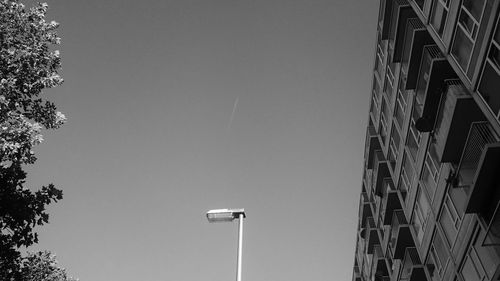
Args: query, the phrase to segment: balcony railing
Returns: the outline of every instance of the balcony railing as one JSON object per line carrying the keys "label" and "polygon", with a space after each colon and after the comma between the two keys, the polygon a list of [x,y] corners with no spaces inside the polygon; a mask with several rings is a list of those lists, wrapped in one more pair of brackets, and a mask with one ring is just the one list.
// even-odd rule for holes
{"label": "balcony railing", "polygon": [[355,264],[353,268],[353,276],[352,280],[355,281],[361,281],[362,279],[362,273],[358,265],[357,264],[356,260],[355,259]]}
{"label": "balcony railing", "polygon": [[378,36],[377,43],[377,47],[375,61],[375,71],[380,78],[385,77],[385,70],[387,54],[387,42],[386,40],[382,40],[380,34]]}
{"label": "balcony railing", "polygon": [[381,149],[377,133],[374,127],[370,125],[367,128],[365,144],[365,169],[372,169],[373,167],[373,157],[376,151],[377,151]]}
{"label": "balcony railing", "polygon": [[486,122],[477,122],[472,124],[467,140],[466,146],[461,158],[458,173],[458,186],[463,187],[470,187],[473,183],[474,176],[478,168],[482,152],[486,145],[492,143],[497,142],[498,138],[496,134],[489,123],[485,121]]}
{"label": "balcony railing", "polygon": [[475,101],[462,84],[460,80],[456,79],[445,80],[445,92],[442,96],[437,117],[434,131],[434,135],[436,142],[436,149],[440,162],[446,162],[459,163],[461,152],[463,151],[467,138],[467,134],[472,123],[473,122],[485,120],[485,117]]}
{"label": "balcony railing", "polygon": [[500,245],[500,201],[496,206],[495,210],[490,221],[487,233],[485,236],[483,243],[484,246],[493,246],[498,248]]}
{"label": "balcony railing", "polygon": [[364,185],[366,189],[368,198],[371,200],[371,189],[373,177],[373,170],[371,169],[365,169],[364,172],[363,181],[364,179]]}
{"label": "balcony railing", "polygon": [[383,40],[388,39],[390,26],[391,19],[392,7],[393,0],[382,0],[380,1],[379,22],[379,27],[381,35]]}
{"label": "balcony railing", "polygon": [[373,163],[373,170],[372,177],[373,175],[372,183],[372,187],[371,187],[375,195],[381,196],[382,194],[383,182],[385,178],[390,177],[390,171],[389,173],[388,163],[384,156],[382,151],[380,150],[374,154]]}
{"label": "balcony railing", "polygon": [[394,40],[394,51],[392,59],[392,62],[400,62],[401,60],[404,40],[404,36],[406,28],[406,24],[408,19],[417,17],[415,13],[406,0],[394,0],[393,2],[391,18],[391,22],[389,38]]}
{"label": "balcony railing", "polygon": [[363,255],[363,262],[365,265],[362,272],[365,280],[369,280],[370,272],[371,267],[369,266],[371,263],[371,255],[365,255],[367,254]]}
{"label": "balcony railing", "polygon": [[454,78],[457,76],[450,65],[437,46],[438,45],[430,45],[424,47],[419,73],[416,85],[416,100],[418,104],[422,104],[422,115],[418,121],[416,126],[419,131],[424,132],[428,132],[433,129],[441,97],[443,90],[444,80]]}
{"label": "balcony railing", "polygon": [[386,258],[383,253],[382,249],[380,245],[378,245],[374,247],[374,251],[372,263],[372,267],[371,271],[373,276],[373,280],[384,280],[380,278],[388,278],[390,277],[389,270],[386,260]]}
{"label": "balcony railing", "polygon": [[365,249],[366,248],[365,239],[361,237],[358,236],[356,250],[356,257],[358,266],[360,269],[361,272],[366,265],[364,263]]}
{"label": "balcony railing", "polygon": [[359,208],[359,217],[360,219],[359,224],[360,228],[362,228],[366,225],[367,221],[366,223],[368,217],[373,217],[372,206],[372,202],[368,197],[367,193],[366,192],[362,192],[361,194]]}
{"label": "balcony railing", "polygon": [[382,96],[381,83],[380,79],[378,76],[378,74],[374,73],[373,77],[372,92],[372,99],[370,107],[370,114],[372,122],[371,122],[377,129],[380,115],[381,100]]}
{"label": "balcony railing", "polygon": [[421,262],[417,249],[414,247],[408,247],[405,252],[405,256],[403,260],[403,265],[400,272],[399,281],[425,281],[429,280],[428,275],[424,266]]}
{"label": "balcony railing", "polygon": [[403,52],[402,65],[402,72],[406,73],[407,81],[405,85],[406,89],[415,89],[424,46],[427,45],[433,44],[433,40],[427,31],[424,24],[417,18],[412,18],[408,20],[407,29],[405,35],[404,48]]}
{"label": "balcony railing", "polygon": [[377,228],[374,220],[373,217],[368,217],[367,220],[365,229],[366,231],[367,251],[368,254],[373,254],[375,245],[380,245],[380,241],[378,233],[378,228]]}
{"label": "balcony railing", "polygon": [[[404,37],[402,56],[401,63],[401,70],[403,73],[408,74],[408,69],[409,63],[411,56],[411,51],[413,47],[414,39],[415,35],[419,33],[426,33],[425,27],[422,23],[418,18],[411,18],[407,20],[406,29]],[[418,43],[418,39],[417,41],[414,43]]]}
{"label": "balcony railing", "polygon": [[393,259],[403,259],[406,247],[414,247],[415,243],[414,244],[413,238],[410,231],[410,225],[408,224],[403,210],[395,210],[392,217],[391,230],[391,234],[390,238],[389,245],[393,253]]}
{"label": "balcony railing", "polygon": [[471,126],[458,168],[456,179],[456,186],[464,189],[468,196],[468,200],[465,213],[476,213],[484,211],[484,208],[490,203],[492,191],[496,188],[496,179],[498,176],[498,168],[500,164],[500,139],[488,122],[475,122]]}
{"label": "balcony railing", "polygon": [[403,205],[401,201],[402,198],[400,194],[401,191],[397,190],[389,190],[391,191],[387,191],[387,193],[384,197],[382,202],[382,206],[381,217],[383,220],[383,224],[385,225],[389,225],[391,224],[393,215],[395,210],[402,209],[402,205]]}

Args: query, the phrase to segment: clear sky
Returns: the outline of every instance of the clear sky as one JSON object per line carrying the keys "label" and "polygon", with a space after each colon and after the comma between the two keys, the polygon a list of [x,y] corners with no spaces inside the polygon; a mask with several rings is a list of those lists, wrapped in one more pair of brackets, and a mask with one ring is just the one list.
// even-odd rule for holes
{"label": "clear sky", "polygon": [[38,162],[30,169],[29,182],[37,186],[52,182],[64,190],[64,199],[50,208],[50,224],[39,229],[41,242],[34,249],[48,249],[56,253],[61,264],[82,281],[159,281],[230,281],[235,279],[237,235],[237,224],[208,224],[204,213],[211,208],[245,208],[248,215],[244,229],[243,281],[294,281],[351,280],[365,137],[374,53],[378,1],[368,0],[174,0],[112,0],[60,1],[50,0],[48,19],[60,22],[63,86],[45,92],[70,119],[61,130],[45,133],[45,142],[37,148]]}

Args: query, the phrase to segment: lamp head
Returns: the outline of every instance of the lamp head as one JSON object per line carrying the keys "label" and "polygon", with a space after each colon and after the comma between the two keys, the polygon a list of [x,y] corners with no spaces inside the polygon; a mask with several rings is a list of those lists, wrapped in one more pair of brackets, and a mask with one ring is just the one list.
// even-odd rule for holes
{"label": "lamp head", "polygon": [[243,217],[246,217],[245,211],[241,208],[242,209],[216,209],[208,211],[206,215],[208,220],[210,223],[217,222],[229,222],[239,218],[240,215],[243,215]]}

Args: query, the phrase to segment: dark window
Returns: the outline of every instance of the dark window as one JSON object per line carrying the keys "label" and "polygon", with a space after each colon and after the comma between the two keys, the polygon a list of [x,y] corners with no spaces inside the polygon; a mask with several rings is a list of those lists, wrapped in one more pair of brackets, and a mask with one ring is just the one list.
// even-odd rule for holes
{"label": "dark window", "polygon": [[416,103],[419,104],[424,104],[425,99],[426,95],[427,86],[430,76],[430,70],[432,62],[432,61],[431,57],[427,54],[428,55],[424,55],[428,52],[424,52],[422,59],[419,76],[418,79],[416,87]]}
{"label": "dark window", "polygon": [[433,199],[434,195],[438,179],[441,166],[436,150],[435,145],[431,144],[428,149],[426,155],[424,164],[422,172],[421,180],[429,195]]}
{"label": "dark window", "polygon": [[422,12],[423,10],[423,8],[426,1],[424,0],[415,0],[415,2],[420,9]]}
{"label": "dark window", "polygon": [[498,94],[498,90],[500,87],[500,28],[499,26],[500,22],[498,20],[495,34],[491,42],[489,52],[486,61],[484,65],[483,71],[480,82],[478,91],[484,99],[488,104],[492,110],[497,116],[497,119],[500,111],[500,95]]}
{"label": "dark window", "polygon": [[447,18],[449,11],[450,0],[435,0],[432,7],[431,14],[431,20],[430,22],[440,37],[441,35],[442,37],[444,31]]}
{"label": "dark window", "polygon": [[457,61],[464,71],[466,71],[472,50],[473,49],[474,43],[466,34],[464,30],[459,26],[457,29],[455,38],[453,46],[452,53],[455,57]]}
{"label": "dark window", "polygon": [[468,72],[469,66],[471,60],[472,54],[477,37],[482,18],[484,8],[485,4],[485,0],[464,0],[460,10],[459,19],[452,48],[452,54],[455,58],[463,70],[470,76]]}

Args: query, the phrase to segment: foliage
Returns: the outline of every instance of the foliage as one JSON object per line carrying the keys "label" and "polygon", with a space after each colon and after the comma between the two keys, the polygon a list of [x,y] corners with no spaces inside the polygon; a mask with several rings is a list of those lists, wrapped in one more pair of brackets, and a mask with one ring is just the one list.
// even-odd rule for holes
{"label": "foliage", "polygon": [[65,269],[58,266],[58,263],[55,256],[47,251],[43,251],[45,252],[29,253],[26,257],[22,259],[21,264],[20,270],[22,281],[75,281],[78,280],[68,276]]}
{"label": "foliage", "polygon": [[30,9],[25,9],[24,5],[15,1],[1,0],[0,5],[0,50],[0,135],[1,145],[0,164],[4,166],[14,162],[33,164],[36,159],[31,148],[42,141],[40,131],[42,127],[53,129],[60,127],[65,122],[65,117],[62,113],[57,112],[54,104],[39,97],[43,89],[60,85],[63,81],[57,72],[61,65],[59,51],[50,49],[51,45],[59,44],[60,40],[55,31],[59,24],[53,21],[48,24],[45,20],[45,14],[47,10],[47,4],[40,4]]}
{"label": "foliage", "polygon": [[17,0],[0,0],[0,164],[0,279],[14,278],[26,261],[21,261],[19,247],[27,247],[39,241],[34,227],[48,222],[49,217],[45,210],[46,205],[62,199],[62,191],[52,185],[44,186],[39,191],[32,191],[24,186],[26,174],[23,170],[23,165],[32,164],[36,161],[33,148],[43,141],[41,129],[57,129],[66,121],[65,116],[56,110],[55,104],[40,97],[44,89],[51,88],[62,84],[63,80],[58,74],[61,64],[59,51],[50,49],[61,42],[55,31],[59,24],[55,22],[45,22],[45,15],[48,8],[47,4],[40,4],[28,9]]}

